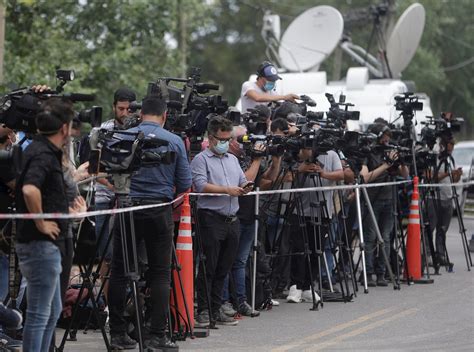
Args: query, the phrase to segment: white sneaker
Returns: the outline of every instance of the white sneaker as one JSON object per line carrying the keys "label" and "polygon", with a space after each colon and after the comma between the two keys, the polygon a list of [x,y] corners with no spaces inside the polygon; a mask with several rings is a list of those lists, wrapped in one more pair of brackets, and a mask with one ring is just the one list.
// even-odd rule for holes
{"label": "white sneaker", "polygon": [[294,285],[290,287],[289,293],[287,297],[287,302],[295,303],[299,303],[301,302],[302,294],[302,290],[297,289],[297,287],[298,286]]}
{"label": "white sneaker", "polygon": [[[302,297],[301,295],[303,301],[306,302],[313,302],[313,298],[312,295],[311,290],[305,290],[304,292],[303,290]],[[320,301],[320,299],[319,295],[315,292],[314,292],[316,300],[316,301]]]}
{"label": "white sneaker", "polygon": [[280,302],[276,300],[272,299],[271,300],[272,306],[279,306],[280,304]]}

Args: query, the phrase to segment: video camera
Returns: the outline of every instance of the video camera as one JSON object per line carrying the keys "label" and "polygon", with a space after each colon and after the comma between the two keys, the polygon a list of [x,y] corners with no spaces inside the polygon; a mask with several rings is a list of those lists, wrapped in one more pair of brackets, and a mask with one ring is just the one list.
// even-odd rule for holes
{"label": "video camera", "polygon": [[[201,73],[201,68],[192,68],[189,78],[183,78],[161,77],[155,82],[148,84],[147,95],[158,95],[167,102],[168,108],[168,116],[165,128],[174,132],[186,132],[187,135],[203,135],[207,127],[208,115],[212,113],[222,114],[227,111],[228,107],[227,101],[223,99],[221,95],[204,95],[213,90],[218,90],[220,85],[208,83],[200,83]],[[173,82],[184,83],[182,88],[171,85]]]}
{"label": "video camera", "polygon": [[[60,82],[56,89],[37,93],[29,87],[20,88],[12,91],[3,96],[0,100],[0,122],[12,129],[18,131],[22,131],[28,134],[36,134],[36,126],[35,119],[38,112],[40,111],[43,101],[53,98],[67,99],[74,103],[79,102],[93,101],[96,97],[90,94],[74,93],[62,93],[64,84],[69,81],[74,79],[74,71],[70,70],[57,70],[56,75]],[[92,109],[83,111],[78,113],[79,121],[88,122],[95,125],[100,125],[102,110],[100,107],[93,107]]]}
{"label": "video camera", "polygon": [[[252,157],[262,157],[270,155],[271,156],[279,156],[283,155],[286,149],[286,141],[288,140],[280,136],[262,135],[257,135],[251,134],[238,137],[236,140],[244,146],[244,151]],[[266,147],[264,151],[260,151],[255,149],[255,144],[262,144]]]}
{"label": "video camera", "polygon": [[419,111],[423,110],[423,103],[418,101],[419,97],[415,95],[411,92],[406,92],[396,96],[394,98],[396,102],[395,107],[397,111],[402,111],[402,115],[409,115],[413,116],[413,111]]}
{"label": "video camera", "polygon": [[[339,102],[336,102],[333,95],[327,92],[325,95],[330,105],[329,111],[327,113],[327,119],[334,122],[337,127],[344,126],[347,120],[359,120],[360,116],[360,111],[350,111],[347,109],[351,106],[354,106],[354,104],[345,102],[346,96],[342,94],[339,97]],[[343,105],[344,109],[341,108]]]}
{"label": "video camera", "polygon": [[96,174],[103,172],[110,174],[131,174],[136,171],[141,167],[145,167],[162,164],[169,164],[175,161],[176,155],[174,151],[163,150],[163,148],[168,146],[170,142],[155,138],[146,138],[143,132],[133,132],[120,130],[94,129],[91,133],[90,141],[91,152],[89,162],[89,173]]}
{"label": "video camera", "polygon": [[428,121],[421,123],[426,125],[421,131],[422,141],[432,150],[434,146],[438,137],[440,138],[442,143],[446,143],[453,139],[453,133],[459,132],[464,122],[464,118],[460,117],[454,117],[454,114],[451,112],[442,112],[439,118],[430,117]]}

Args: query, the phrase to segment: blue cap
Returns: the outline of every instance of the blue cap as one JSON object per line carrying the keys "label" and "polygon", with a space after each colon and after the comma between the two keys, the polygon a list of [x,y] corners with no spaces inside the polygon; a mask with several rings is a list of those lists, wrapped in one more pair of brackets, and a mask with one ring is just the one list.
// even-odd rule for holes
{"label": "blue cap", "polygon": [[263,77],[270,81],[276,81],[280,79],[282,79],[278,74],[278,72],[274,65],[269,65],[265,67],[264,68],[262,74]]}

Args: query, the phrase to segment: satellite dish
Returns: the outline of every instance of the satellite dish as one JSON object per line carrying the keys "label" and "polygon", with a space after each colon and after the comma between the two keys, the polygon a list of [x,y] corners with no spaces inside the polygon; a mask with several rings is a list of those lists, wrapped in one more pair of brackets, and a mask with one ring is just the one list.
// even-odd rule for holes
{"label": "satellite dish", "polygon": [[398,78],[403,70],[406,68],[412,59],[417,49],[422,36],[425,23],[425,11],[423,5],[416,3],[408,7],[401,16],[397,22],[391,34],[387,43],[387,60],[393,78]]}
{"label": "satellite dish", "polygon": [[285,32],[280,42],[279,51],[279,55],[283,66],[290,71],[304,71],[318,65],[332,53],[342,36],[344,23],[341,13],[335,8],[328,6],[316,6],[306,11],[297,17],[289,26]]}

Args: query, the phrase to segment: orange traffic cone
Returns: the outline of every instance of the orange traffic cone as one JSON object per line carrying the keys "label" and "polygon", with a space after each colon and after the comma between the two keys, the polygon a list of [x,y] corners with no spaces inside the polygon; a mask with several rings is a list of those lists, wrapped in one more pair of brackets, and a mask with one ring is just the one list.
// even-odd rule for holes
{"label": "orange traffic cone", "polygon": [[[421,279],[422,272],[421,271],[421,243],[420,224],[419,201],[418,182],[418,178],[416,175],[413,180],[414,187],[410,206],[410,210],[408,224],[408,232],[406,246],[406,253],[407,269],[409,277],[407,278],[410,280],[417,280]],[[405,277],[407,277],[407,272],[405,272]]]}
{"label": "orange traffic cone", "polygon": [[[177,264],[180,268],[181,281],[176,270],[172,271],[176,290],[176,302],[174,311],[176,319],[175,329],[178,326],[185,326],[190,325],[192,330],[194,330],[194,302],[193,297],[194,293],[193,280],[193,255],[191,231],[191,215],[189,199],[189,195],[185,193],[181,209],[181,214],[176,247],[176,252]],[[171,297],[173,307],[174,298]],[[184,298],[187,301],[185,306]],[[189,322],[187,321],[189,313]]]}

